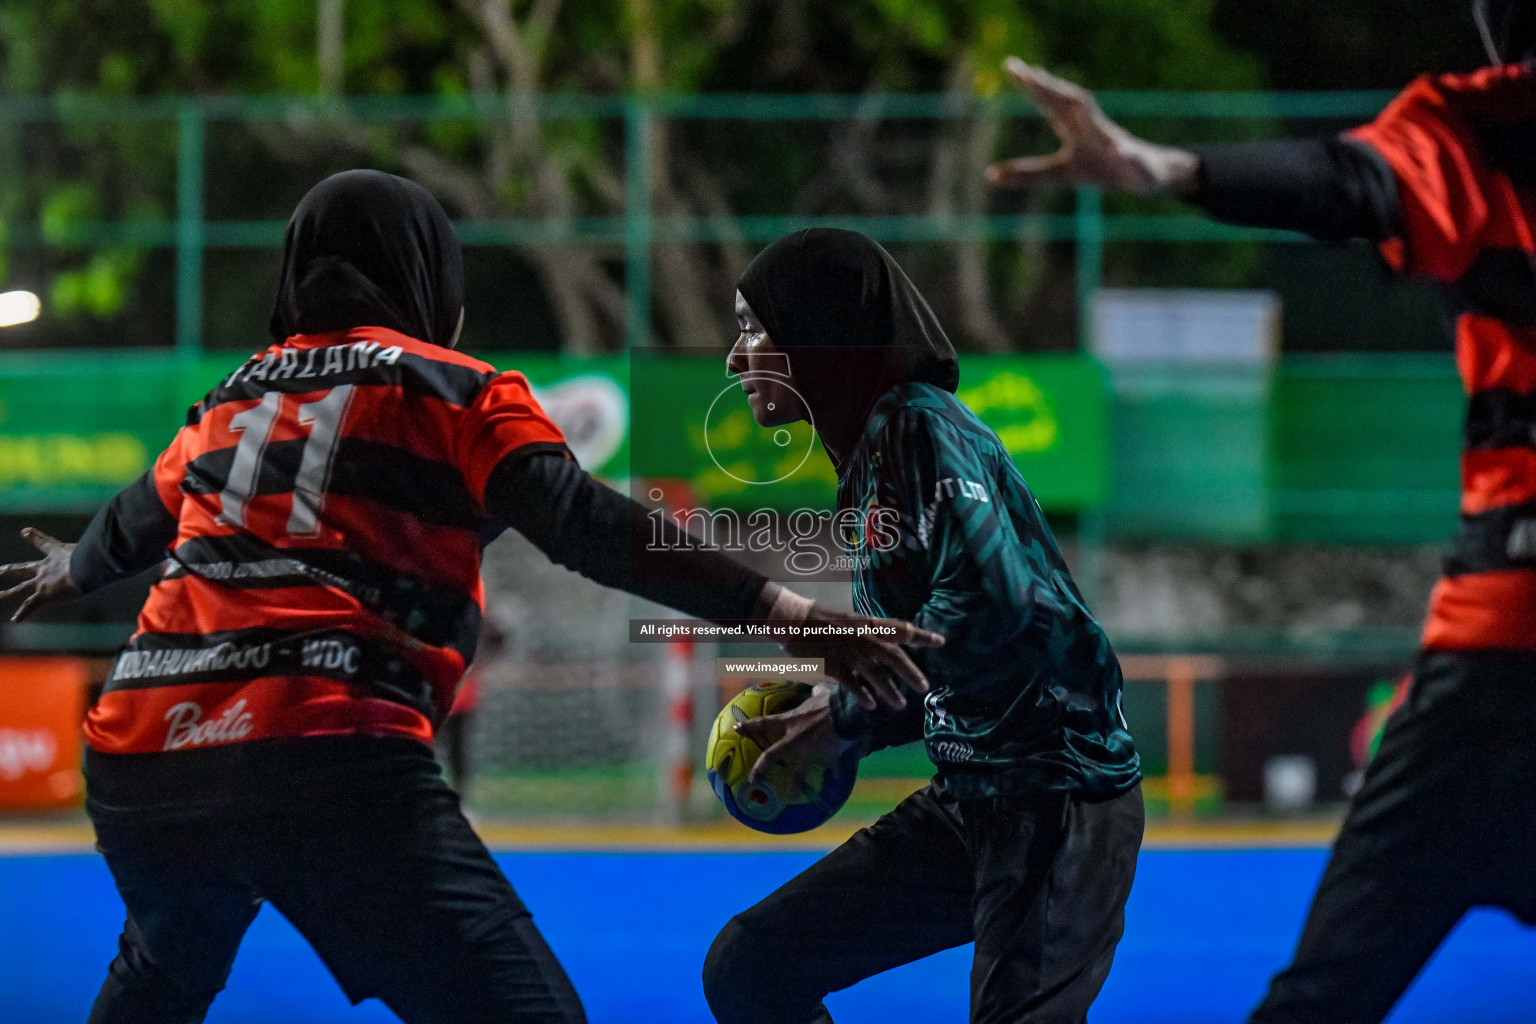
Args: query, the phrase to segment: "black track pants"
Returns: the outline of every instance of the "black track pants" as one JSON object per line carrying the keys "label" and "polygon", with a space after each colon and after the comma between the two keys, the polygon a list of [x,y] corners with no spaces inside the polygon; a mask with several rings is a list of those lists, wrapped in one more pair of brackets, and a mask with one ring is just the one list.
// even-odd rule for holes
{"label": "black track pants", "polygon": [[585,1024],[578,998],[518,896],[464,818],[455,795],[443,782],[425,746],[417,752],[394,757],[370,774],[366,761],[346,765],[356,782],[319,797],[298,781],[252,809],[236,803],[124,806],[115,786],[113,758],[93,760],[90,809],[101,848],[128,911],[119,949],[90,1017],[91,1024],[194,1024],[201,1021],[227,977],[242,938],[263,900],[282,913],[313,946],[352,1001],[378,997],[409,1024]]}
{"label": "black track pants", "polygon": [[806,1024],[825,1019],[823,996],[888,969],[973,940],[976,944],[971,980],[972,1024],[1081,1024],[1108,974],[1123,923],[1144,824],[1140,786],[1110,801],[1089,803],[1058,792],[955,802],[937,782],[920,791],[759,903],[731,920],[715,940],[704,966],[705,995],[719,1024]]}
{"label": "black track pants", "polygon": [[1431,954],[1468,909],[1479,905],[1504,907],[1531,924],[1536,918],[1536,718],[1536,655],[1481,651],[1422,653],[1406,703],[1392,716],[1339,836],[1312,905],[1293,963],[1274,979],[1267,996],[1251,1019],[1256,1024],[1373,1024],[1383,1019]]}

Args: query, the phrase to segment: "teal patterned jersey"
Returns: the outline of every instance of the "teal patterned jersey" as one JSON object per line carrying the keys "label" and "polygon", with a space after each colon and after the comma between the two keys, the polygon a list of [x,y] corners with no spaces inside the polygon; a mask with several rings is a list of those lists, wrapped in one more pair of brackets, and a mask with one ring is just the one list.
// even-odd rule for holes
{"label": "teal patterned jersey", "polygon": [[[862,439],[840,471],[838,503],[843,545],[854,567],[854,604],[863,614],[907,619],[947,637],[943,647],[912,652],[932,685],[922,708],[922,737],[947,786],[961,799],[1024,790],[1079,790],[1091,797],[1118,795],[1139,781],[1139,760],[1120,711],[1122,677],[1116,655],[1071,578],[1037,502],[998,437],[951,394],[929,384],[908,382],[878,401]],[[840,733],[877,736],[876,744],[917,738],[916,714],[882,719],[862,710],[840,689],[832,710]],[[911,736],[903,736],[902,717],[910,718]]]}

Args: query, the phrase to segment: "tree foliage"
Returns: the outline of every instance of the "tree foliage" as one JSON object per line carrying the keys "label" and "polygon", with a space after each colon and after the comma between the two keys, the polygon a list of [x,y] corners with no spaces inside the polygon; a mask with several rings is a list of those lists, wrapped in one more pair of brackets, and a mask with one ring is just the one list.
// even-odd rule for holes
{"label": "tree foliage", "polygon": [[[1253,88],[1262,82],[1257,63],[1220,42],[1210,28],[1211,0],[494,0],[351,0],[345,7],[344,91],[349,95],[474,94],[517,98],[549,93],[824,92],[937,92],[988,95],[1003,87],[998,64],[1010,52],[1047,64],[1094,88]],[[357,163],[385,167],[422,180],[461,218],[566,218],[622,214],[625,199],[622,136],[614,122],[540,121],[515,103],[491,122],[390,126],[320,120],[269,123],[210,134],[210,216],[279,218],[317,174]],[[655,126],[652,206],[658,215],[971,213],[1000,208],[983,188],[979,171],[1003,145],[1045,144],[1042,134],[977,116],[942,122],[736,123],[659,120]],[[0,0],[0,86],[6,95],[153,95],[314,93],[317,89],[316,0]],[[72,223],[106,220],[157,220],[174,216],[175,132],[173,123],[67,123],[34,127],[0,146],[7,186],[0,193],[0,213],[9,224],[38,223],[46,237],[65,238]],[[600,244],[521,245],[472,279],[471,304],[503,322],[545,323],[569,351],[598,351],[620,343],[625,309],[621,253]],[[964,345],[987,349],[1012,348],[1071,285],[1065,253],[1046,247],[974,243],[926,246],[904,254]],[[654,330],[665,345],[716,344],[728,336],[731,283],[754,247],[730,238],[718,245],[659,242],[653,250]],[[166,291],[145,282],[167,263],[138,248],[65,248],[35,262],[58,314],[75,316],[76,330],[96,337]],[[231,289],[208,314],[211,329],[220,330],[222,310],[257,311],[270,284],[258,274],[210,272],[210,284]],[[1036,211],[1063,200],[1046,195],[1026,201]]]}

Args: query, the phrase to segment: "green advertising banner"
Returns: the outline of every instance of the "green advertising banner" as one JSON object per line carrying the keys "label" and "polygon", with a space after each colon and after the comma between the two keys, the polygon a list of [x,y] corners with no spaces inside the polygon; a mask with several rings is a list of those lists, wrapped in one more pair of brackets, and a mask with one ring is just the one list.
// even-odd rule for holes
{"label": "green advertising banner", "polygon": [[595,475],[611,481],[629,478],[631,453],[629,357],[617,355],[577,359],[509,353],[480,356],[500,369],[518,371],[526,376],[540,404],[561,428],[580,464]]}
{"label": "green advertising banner", "polygon": [[[753,418],[738,380],[726,375],[719,355],[693,358],[672,353],[634,353],[631,357],[631,473],[637,477],[685,480],[695,497],[712,507],[830,509],[837,481],[830,464],[808,423],[763,429]],[[1037,356],[1029,357],[971,357],[963,360],[959,397],[999,434],[1043,506],[1057,511],[1092,507],[1104,498],[1107,474],[1107,399],[1104,369],[1090,359],[1077,356]]]}
{"label": "green advertising banner", "polygon": [[1105,500],[1108,480],[1109,395],[1106,369],[1088,357],[1074,355],[968,357],[961,362],[962,376],[957,396],[997,433],[1043,508],[1055,511],[1074,511],[1096,507]]}
{"label": "green advertising banner", "polygon": [[184,413],[182,365],[167,357],[50,354],[6,356],[0,363],[0,509],[10,512],[59,511],[89,511],[142,473],[171,438]]}
{"label": "green advertising banner", "polygon": [[[756,426],[736,379],[727,376],[719,354],[696,358],[674,353],[638,353],[585,359],[509,353],[485,356],[498,368],[519,370],[528,377],[537,397],[563,429],[583,466],[610,480],[639,477],[683,485],[693,498],[717,507],[830,508],[836,482],[829,463],[807,423],[769,430]],[[0,357],[0,511],[90,511],[147,469],[184,420],[186,408],[240,362],[237,355],[183,362],[168,354],[122,354],[15,353]],[[998,432],[1045,508],[1066,510],[1094,506],[1103,499],[1107,469],[1105,371],[1090,359],[1072,356],[966,358],[959,396]]]}

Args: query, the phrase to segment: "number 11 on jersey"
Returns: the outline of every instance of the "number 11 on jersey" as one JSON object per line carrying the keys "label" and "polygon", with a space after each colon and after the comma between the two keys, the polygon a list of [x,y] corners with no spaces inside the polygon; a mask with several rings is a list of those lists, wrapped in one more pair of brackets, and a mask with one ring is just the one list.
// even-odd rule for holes
{"label": "number 11 on jersey", "polygon": [[[355,385],[342,385],[324,392],[318,399],[298,405],[297,425],[310,427],[293,485],[293,507],[285,531],[292,537],[313,537],[319,534],[319,517],[341,428]],[[286,394],[268,390],[258,404],[231,417],[228,429],[240,435],[224,490],[220,493],[221,508],[220,519],[229,525],[245,527],[247,502],[256,495],[264,455]]]}

